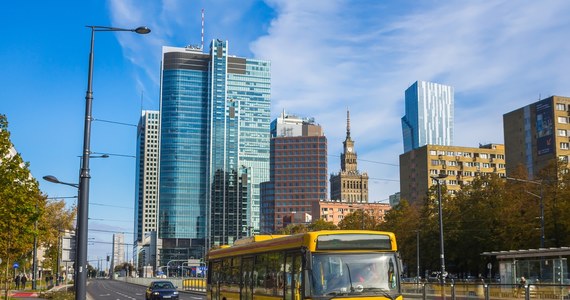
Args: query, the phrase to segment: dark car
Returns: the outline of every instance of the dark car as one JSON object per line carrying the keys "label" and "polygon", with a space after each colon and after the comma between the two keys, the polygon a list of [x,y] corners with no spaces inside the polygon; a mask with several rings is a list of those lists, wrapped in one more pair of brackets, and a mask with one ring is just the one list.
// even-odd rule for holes
{"label": "dark car", "polygon": [[179,294],[177,290],[177,287],[173,285],[170,281],[153,281],[146,290],[145,299],[149,300],[160,299],[179,299]]}

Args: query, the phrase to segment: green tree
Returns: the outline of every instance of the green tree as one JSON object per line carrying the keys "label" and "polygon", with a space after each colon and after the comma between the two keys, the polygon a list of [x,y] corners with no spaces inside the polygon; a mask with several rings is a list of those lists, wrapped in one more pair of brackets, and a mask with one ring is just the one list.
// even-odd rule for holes
{"label": "green tree", "polygon": [[318,219],[309,224],[308,227],[308,231],[312,231],[329,230],[338,230],[338,226],[336,226],[333,222],[324,220],[325,219]]}
{"label": "green tree", "polygon": [[408,200],[402,199],[399,204],[388,211],[384,217],[384,221],[378,224],[377,229],[383,231],[387,231],[395,233],[397,242],[398,250],[399,251],[405,266],[408,272],[407,276],[411,277],[412,275],[417,276],[416,272],[418,263],[417,258],[417,254],[418,232],[420,232],[420,224],[418,208],[409,204]]}
{"label": "green tree", "polygon": [[16,153],[10,140],[10,134],[8,130],[8,122],[5,115],[0,115],[0,217],[0,257],[2,257],[2,278],[5,283],[6,295],[8,288],[8,281],[11,277],[10,267],[16,261],[22,264],[31,256],[33,245],[33,236],[38,233],[34,228],[34,224],[40,217],[45,206],[46,199],[40,192],[38,183],[31,175],[29,168],[29,163],[23,161],[20,155]]}
{"label": "green tree", "polygon": [[308,227],[304,224],[290,224],[285,227],[278,230],[277,232],[278,234],[289,235],[299,233],[303,233],[308,231]]}
{"label": "green tree", "polygon": [[378,225],[380,221],[376,219],[373,215],[371,215],[363,209],[358,209],[353,212],[346,215],[344,217],[338,224],[339,229],[348,230],[375,230]]}
{"label": "green tree", "polygon": [[73,230],[73,223],[76,213],[75,207],[68,209],[66,207],[65,200],[55,200],[53,201],[48,201],[38,224],[39,237],[38,244],[45,248],[43,266],[46,269],[51,269],[55,274],[57,271],[57,258],[61,250],[58,246],[60,242],[61,235],[63,231],[69,230]]}

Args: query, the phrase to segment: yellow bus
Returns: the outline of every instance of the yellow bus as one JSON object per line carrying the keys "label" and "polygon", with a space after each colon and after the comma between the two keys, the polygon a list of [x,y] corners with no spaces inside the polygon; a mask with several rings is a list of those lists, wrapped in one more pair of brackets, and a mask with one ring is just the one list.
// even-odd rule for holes
{"label": "yellow bus", "polygon": [[311,232],[292,235],[258,235],[238,240],[233,246],[213,250],[208,253],[207,295],[209,300],[270,300],[277,299],[294,300],[309,299],[322,300],[336,298],[359,299],[363,298],[386,299],[402,299],[400,284],[401,265],[394,234],[389,232],[349,230]]}

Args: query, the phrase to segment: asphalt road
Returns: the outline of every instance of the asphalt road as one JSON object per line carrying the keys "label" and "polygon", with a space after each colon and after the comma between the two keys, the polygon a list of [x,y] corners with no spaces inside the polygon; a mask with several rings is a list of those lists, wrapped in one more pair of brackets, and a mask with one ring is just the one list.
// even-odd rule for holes
{"label": "asphalt road", "polygon": [[[88,299],[101,300],[122,300],[145,299],[145,295],[146,287],[138,285],[126,283],[118,281],[103,279],[97,279],[95,280],[89,280],[87,287]],[[205,295],[191,293],[180,291],[180,299],[187,300],[204,300],[206,299]]]}

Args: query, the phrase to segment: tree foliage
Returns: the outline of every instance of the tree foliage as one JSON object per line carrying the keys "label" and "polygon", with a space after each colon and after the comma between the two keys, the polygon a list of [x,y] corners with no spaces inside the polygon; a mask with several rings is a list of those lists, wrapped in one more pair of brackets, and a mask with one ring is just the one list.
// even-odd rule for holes
{"label": "tree foliage", "polygon": [[[446,186],[442,185],[442,212],[446,269],[453,273],[469,273],[473,275],[486,272],[486,264],[492,261],[492,257],[482,256],[482,252],[539,248],[541,241],[541,201],[544,209],[544,247],[558,247],[570,245],[570,174],[565,163],[554,163],[546,168],[532,181],[526,180],[528,174],[521,168],[509,175],[513,178],[520,178],[524,180],[517,180],[501,178],[496,175],[488,175],[475,178],[469,185],[464,185],[453,197],[446,192]],[[379,225],[377,229],[396,232],[399,250],[409,276],[416,276],[418,248],[420,257],[420,275],[427,271],[440,271],[439,206],[436,187],[432,188],[423,200],[410,205],[404,198],[399,205],[391,209],[385,216],[385,222]]]}
{"label": "tree foliage", "polygon": [[24,162],[19,154],[15,152],[11,142],[7,119],[5,115],[0,115],[0,217],[0,256],[2,260],[3,280],[8,280],[10,266],[17,261],[21,264],[25,258],[30,256],[33,245],[33,238],[36,233],[34,225],[42,213],[46,199],[40,194],[38,183],[31,175],[29,168],[29,164]]}
{"label": "tree foliage", "polygon": [[48,254],[57,246],[56,237],[58,228],[65,229],[71,229],[73,213],[65,210],[64,204],[47,202],[47,197],[40,192],[38,181],[31,176],[28,162],[24,162],[20,154],[16,152],[10,139],[7,117],[0,114],[0,256],[3,262],[0,266],[2,279],[6,283],[11,277],[10,267],[16,262],[20,265],[22,269],[30,270],[32,266],[33,244],[35,236],[39,246],[45,246],[48,256],[54,259],[58,256]]}
{"label": "tree foliage", "polygon": [[381,221],[375,218],[375,217],[364,210],[360,209],[346,215],[338,224],[339,229],[348,230],[375,230],[380,222]]}

